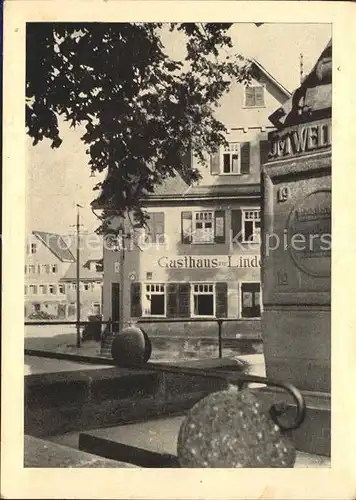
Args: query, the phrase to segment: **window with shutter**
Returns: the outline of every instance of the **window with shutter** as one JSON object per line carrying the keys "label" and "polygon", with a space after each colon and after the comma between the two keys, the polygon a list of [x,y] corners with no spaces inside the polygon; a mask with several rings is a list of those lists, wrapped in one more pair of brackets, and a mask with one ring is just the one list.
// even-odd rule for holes
{"label": "window with shutter", "polygon": [[229,144],[221,148],[221,152],[220,167],[221,165],[220,174],[223,175],[240,174],[241,160],[240,143],[236,142],[229,142]]}
{"label": "window with shutter", "polygon": [[222,211],[216,211],[215,214],[215,243],[225,243],[225,211],[220,210]]}
{"label": "window with shutter", "polygon": [[215,316],[215,288],[213,283],[194,283],[192,286],[192,298],[193,316]]}
{"label": "window with shutter", "polygon": [[142,316],[141,295],[141,283],[137,282],[133,283],[131,283],[131,317],[135,318],[136,317],[140,317]]}
{"label": "window with shutter", "polygon": [[241,174],[249,174],[250,170],[250,144],[249,142],[245,142],[241,144]]}
{"label": "window with shutter", "polygon": [[223,282],[217,282],[215,286],[216,290],[215,299],[216,297],[216,317],[227,317],[228,315],[228,287],[227,283]]}
{"label": "window with shutter", "polygon": [[192,235],[193,231],[192,222],[193,216],[192,212],[182,212],[181,215],[181,242],[184,244],[190,244],[192,241]]}
{"label": "window with shutter", "polygon": [[260,85],[255,85],[251,86],[245,87],[245,93],[244,106],[248,108],[263,107],[265,106],[265,96],[264,98],[265,91],[264,87]]}

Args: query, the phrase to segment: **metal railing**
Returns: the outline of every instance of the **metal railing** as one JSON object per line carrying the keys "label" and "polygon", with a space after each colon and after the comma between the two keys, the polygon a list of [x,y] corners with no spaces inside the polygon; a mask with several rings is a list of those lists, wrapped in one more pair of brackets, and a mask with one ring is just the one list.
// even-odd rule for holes
{"label": "metal railing", "polygon": [[[150,324],[185,324],[189,323],[193,324],[204,323],[217,323],[217,332],[218,354],[219,358],[222,358],[223,346],[223,325],[226,323],[242,323],[246,320],[242,320],[231,318],[140,318],[129,323],[142,326]],[[118,328],[121,323],[119,321],[107,320],[80,321],[38,320],[31,320],[29,321],[25,321],[25,326],[75,326],[78,332],[80,327],[99,325],[100,330],[101,344],[110,336],[117,334]],[[262,341],[260,334],[255,336],[234,337],[234,340],[258,341]],[[188,340],[197,340],[207,338],[205,339],[211,338],[206,336],[193,336],[188,338]],[[80,339],[77,339],[77,348],[81,345]],[[164,338],[164,335],[157,335],[157,338]],[[103,331],[103,326],[105,327]]]}

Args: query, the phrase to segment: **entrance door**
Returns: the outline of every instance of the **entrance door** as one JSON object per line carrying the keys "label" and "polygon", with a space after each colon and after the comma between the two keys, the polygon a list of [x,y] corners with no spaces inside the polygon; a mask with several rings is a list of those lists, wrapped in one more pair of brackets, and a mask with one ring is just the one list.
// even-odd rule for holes
{"label": "entrance door", "polygon": [[[113,322],[117,322],[120,321],[120,284],[118,283],[112,283],[112,309],[111,318]],[[118,322],[117,324],[113,324],[113,332],[118,332],[119,326]]]}

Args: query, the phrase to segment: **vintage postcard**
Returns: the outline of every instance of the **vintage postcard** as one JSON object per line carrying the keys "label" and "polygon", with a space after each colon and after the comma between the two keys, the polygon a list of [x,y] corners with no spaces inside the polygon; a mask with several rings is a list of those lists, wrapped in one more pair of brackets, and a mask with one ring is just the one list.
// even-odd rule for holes
{"label": "vintage postcard", "polygon": [[353,114],[356,104],[352,85],[355,80],[354,4],[340,2],[120,1],[6,1],[4,7],[4,41],[3,310],[2,445],[1,490],[2,498],[202,498],[207,499],[356,498],[353,419],[356,408],[354,392],[356,343],[354,337],[353,279],[355,238],[353,218],[355,152]]}

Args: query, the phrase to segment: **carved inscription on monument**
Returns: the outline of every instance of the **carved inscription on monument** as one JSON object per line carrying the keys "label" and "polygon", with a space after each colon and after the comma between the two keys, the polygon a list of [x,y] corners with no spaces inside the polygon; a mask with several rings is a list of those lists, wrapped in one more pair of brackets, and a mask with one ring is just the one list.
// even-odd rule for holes
{"label": "carved inscription on monument", "polygon": [[313,152],[327,148],[331,146],[331,124],[330,120],[321,120],[311,124],[293,126],[282,131],[274,132],[269,134],[270,149],[269,154],[269,160],[285,157],[289,157],[298,156],[302,154]]}
{"label": "carved inscription on monument", "polygon": [[330,276],[331,272],[331,190],[318,190],[308,195],[302,199],[295,205],[290,214],[288,222],[288,231],[290,244],[289,248],[292,258],[299,269],[310,275],[317,277],[325,277]]}

